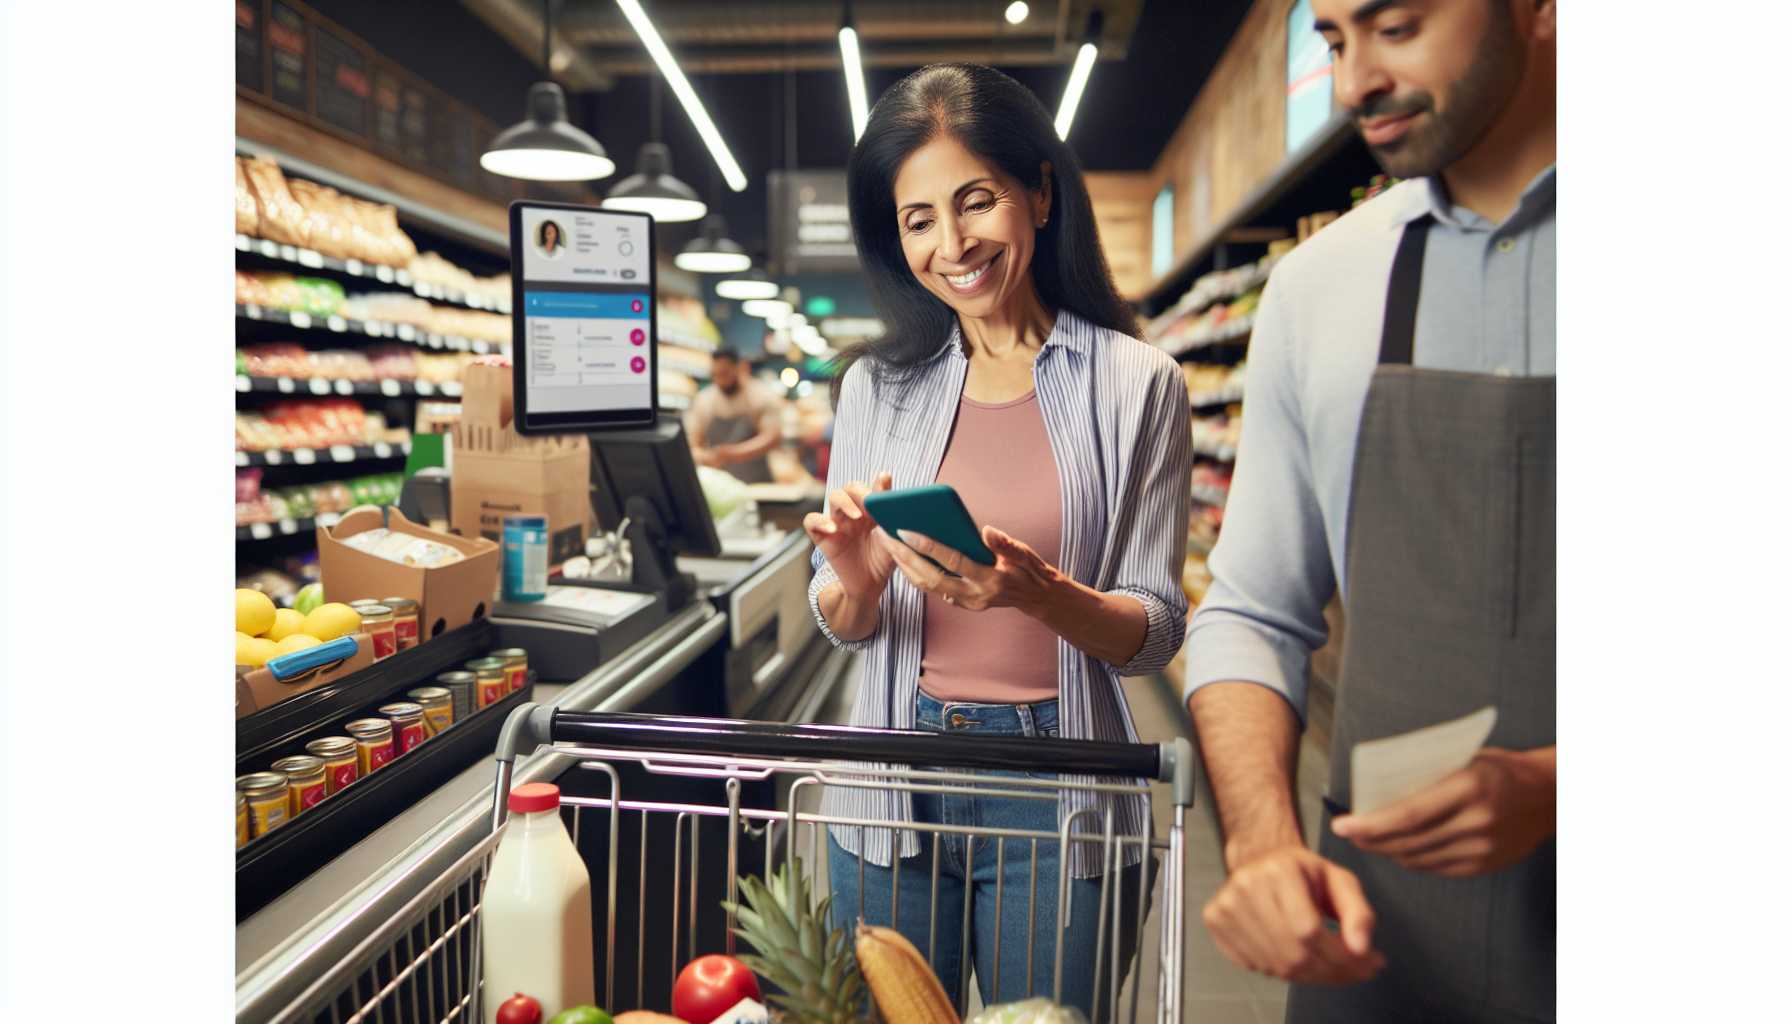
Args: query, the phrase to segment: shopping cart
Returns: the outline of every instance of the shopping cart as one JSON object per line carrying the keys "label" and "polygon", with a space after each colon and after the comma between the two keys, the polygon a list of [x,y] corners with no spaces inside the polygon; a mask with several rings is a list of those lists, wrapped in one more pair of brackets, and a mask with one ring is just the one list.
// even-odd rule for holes
{"label": "shopping cart", "polygon": [[[935,848],[947,834],[996,840],[999,858],[1012,846],[1038,864],[1040,844],[1057,844],[1061,866],[1074,844],[1093,844],[1103,865],[1095,949],[1064,950],[1064,898],[1055,930],[1039,930],[1030,899],[1027,934],[1029,971],[1035,941],[1055,942],[1055,980],[1080,967],[1124,982],[1104,985],[1090,1024],[1139,1019],[1143,991],[1148,1019],[1178,1023],[1182,1016],[1184,819],[1194,793],[1193,751],[1186,739],[1154,745],[983,736],[974,741],[934,733],[643,715],[570,712],[531,703],[512,712],[499,739],[492,831],[313,982],[272,1020],[318,1022],[480,1022],[482,999],[511,995],[481,992],[480,899],[494,849],[501,837],[515,758],[538,744],[550,744],[575,767],[560,777],[562,811],[592,875],[598,1006],[667,1011],[676,972],[697,955],[736,949],[727,903],[738,903],[738,872],[771,875],[776,864],[797,864],[809,875],[811,893],[825,893],[825,828],[914,830]],[[1170,783],[1167,836],[1158,836],[1150,814],[1144,834],[1117,834],[1113,811],[1077,811],[1055,832],[843,818],[814,810],[822,786],[1055,801],[1064,786],[1150,800],[1153,780]],[[1156,944],[1145,941],[1152,884],[1138,884],[1136,963],[1128,974],[1120,964],[1121,890],[1112,883],[1128,846],[1159,857]],[[669,783],[712,794],[710,800],[629,799],[624,792],[649,782],[660,797]],[[938,920],[937,868],[928,906],[931,934],[956,923]],[[955,998],[962,1015],[970,997],[968,954]],[[1029,777],[1025,772],[1051,772],[1098,780],[1087,783]],[[637,892],[619,899],[619,882],[631,878]],[[719,860],[703,851],[710,841],[726,847]],[[969,912],[960,937],[969,950]]]}

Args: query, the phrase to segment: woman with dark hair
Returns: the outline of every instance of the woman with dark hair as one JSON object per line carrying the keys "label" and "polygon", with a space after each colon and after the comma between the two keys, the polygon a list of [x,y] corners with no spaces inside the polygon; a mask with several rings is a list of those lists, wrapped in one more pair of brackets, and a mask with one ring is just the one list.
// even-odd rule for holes
{"label": "woman with dark hair", "polygon": [[[1078,163],[1037,98],[1007,75],[978,65],[932,65],[909,76],[881,97],[850,160],[848,175],[852,228],[887,334],[855,354],[836,381],[837,417],[826,510],[805,517],[816,548],[810,605],[830,641],[865,653],[853,724],[961,733],[1137,741],[1119,677],[1161,669],[1180,647],[1188,605],[1180,588],[1192,457],[1186,384],[1174,359],[1134,338],[1135,319],[1111,282]],[[1001,858],[993,841],[946,836],[939,847],[937,930],[910,901],[895,915],[890,892],[932,893],[934,852],[914,831],[830,828],[830,874],[836,905],[847,918],[897,922],[956,994],[966,956],[973,960],[986,1004],[1053,992],[1059,867],[1056,843],[1040,843],[1035,873],[1030,843],[1010,841]],[[824,806],[830,815],[900,821],[949,822],[1055,832],[1071,813],[1113,811],[1116,834],[1143,834],[1151,825],[1145,801],[1069,789],[1053,802],[828,787]],[[938,482],[958,489],[998,564],[987,568],[924,536],[884,536],[864,511],[867,492]],[[1063,1002],[1086,1010],[1112,993],[1093,976],[1103,863],[1097,846],[1072,843]],[[1122,956],[1130,960],[1141,871],[1136,845],[1121,853]],[[959,940],[968,901],[972,948]]]}
{"label": "woman with dark hair", "polygon": [[538,241],[539,246],[543,253],[550,256],[555,256],[563,243],[560,228],[557,222],[550,220],[542,222],[539,230]]}

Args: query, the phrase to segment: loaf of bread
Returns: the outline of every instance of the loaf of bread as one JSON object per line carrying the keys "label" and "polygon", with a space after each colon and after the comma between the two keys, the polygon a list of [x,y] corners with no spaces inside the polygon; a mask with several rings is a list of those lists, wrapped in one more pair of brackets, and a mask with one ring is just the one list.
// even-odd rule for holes
{"label": "loaf of bread", "polygon": [[240,157],[235,159],[235,187],[236,193],[235,232],[251,236],[257,236],[258,228],[258,213],[256,201],[244,169],[243,161]]}
{"label": "loaf of bread", "polygon": [[244,161],[243,168],[257,206],[259,236],[272,241],[308,247],[310,242],[304,209],[293,196],[279,167],[270,160],[258,157]]}

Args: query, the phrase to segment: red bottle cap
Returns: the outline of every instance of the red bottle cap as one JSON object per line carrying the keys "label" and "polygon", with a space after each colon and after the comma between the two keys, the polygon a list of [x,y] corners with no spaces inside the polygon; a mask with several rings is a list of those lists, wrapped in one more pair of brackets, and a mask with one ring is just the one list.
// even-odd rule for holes
{"label": "red bottle cap", "polygon": [[548,783],[529,783],[515,787],[510,793],[507,801],[509,810],[514,813],[532,813],[558,809],[560,791],[556,785]]}

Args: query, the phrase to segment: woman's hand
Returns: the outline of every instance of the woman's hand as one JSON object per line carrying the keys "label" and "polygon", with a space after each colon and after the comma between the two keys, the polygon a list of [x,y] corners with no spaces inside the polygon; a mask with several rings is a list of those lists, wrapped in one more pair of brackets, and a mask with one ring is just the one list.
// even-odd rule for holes
{"label": "woman's hand", "polygon": [[[982,540],[997,557],[996,566],[984,566],[961,553],[926,536],[909,531],[899,531],[900,541],[877,529],[876,537],[880,547],[916,588],[935,595],[950,604],[976,611],[1010,606],[1040,618],[1062,575],[1027,545],[988,525],[982,529]],[[959,576],[951,577],[926,559],[931,558]]]}
{"label": "woman's hand", "polygon": [[888,491],[891,487],[891,473],[880,472],[870,485],[855,480],[830,494],[827,502],[829,511],[809,513],[802,520],[805,532],[828,561],[847,596],[861,603],[875,604],[894,571],[895,565],[883,545],[874,540],[875,524],[863,505],[865,496],[874,491]]}

